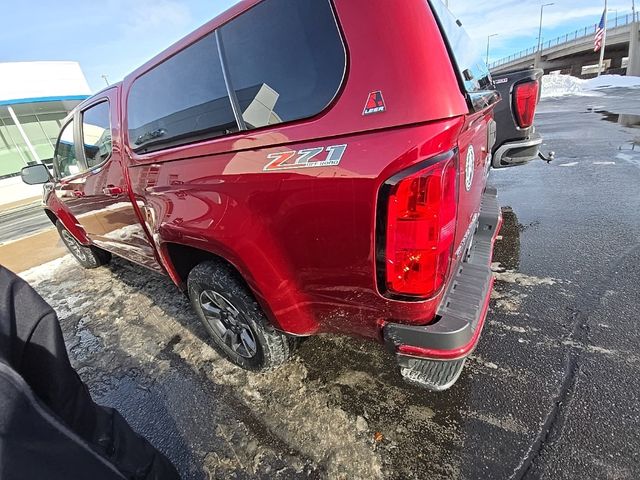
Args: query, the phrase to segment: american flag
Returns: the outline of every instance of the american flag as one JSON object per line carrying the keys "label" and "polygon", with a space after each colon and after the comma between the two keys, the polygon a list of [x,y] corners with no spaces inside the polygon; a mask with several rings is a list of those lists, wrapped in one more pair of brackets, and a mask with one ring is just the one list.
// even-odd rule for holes
{"label": "american flag", "polygon": [[599,24],[596,30],[594,42],[594,52],[598,52],[601,48],[606,30],[605,22],[606,10],[603,14]]}

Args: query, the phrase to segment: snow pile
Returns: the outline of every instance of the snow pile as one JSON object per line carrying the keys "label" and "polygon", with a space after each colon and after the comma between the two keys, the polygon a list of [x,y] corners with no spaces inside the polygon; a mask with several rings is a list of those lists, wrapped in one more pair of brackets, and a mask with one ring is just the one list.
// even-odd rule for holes
{"label": "snow pile", "polygon": [[613,75],[606,75],[588,80],[582,80],[572,76],[552,74],[546,75],[542,78],[542,98],[558,97],[567,95],[596,96],[598,95],[596,91],[605,88],[629,88],[640,87],[640,77]]}
{"label": "snow pile", "polygon": [[558,97],[568,95],[584,95],[584,85],[585,81],[569,75],[546,75],[542,77],[542,90],[541,97],[543,98]]}
{"label": "snow pile", "polygon": [[615,75],[605,75],[585,81],[585,83],[589,89],[611,88],[617,87],[622,88],[629,88],[640,87],[640,77]]}

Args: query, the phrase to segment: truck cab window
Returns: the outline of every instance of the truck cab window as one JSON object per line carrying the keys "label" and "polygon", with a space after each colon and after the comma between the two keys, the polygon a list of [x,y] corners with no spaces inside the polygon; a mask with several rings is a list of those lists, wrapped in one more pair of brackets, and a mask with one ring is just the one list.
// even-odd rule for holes
{"label": "truck cab window", "polygon": [[76,154],[74,139],[74,122],[72,119],[63,129],[58,140],[54,157],[54,163],[59,176],[62,178],[74,175],[80,173],[82,170],[81,164]]}
{"label": "truck cab window", "polygon": [[82,127],[83,149],[87,164],[90,169],[104,163],[111,156],[112,148],[110,121],[109,103],[105,101],[91,107],[83,112],[82,117]]}
{"label": "truck cab window", "polygon": [[199,40],[138,78],[131,87],[128,103],[129,142],[136,152],[146,152],[208,138],[213,138],[237,131],[238,128],[226,87],[223,73],[218,54],[218,45],[213,33]]}

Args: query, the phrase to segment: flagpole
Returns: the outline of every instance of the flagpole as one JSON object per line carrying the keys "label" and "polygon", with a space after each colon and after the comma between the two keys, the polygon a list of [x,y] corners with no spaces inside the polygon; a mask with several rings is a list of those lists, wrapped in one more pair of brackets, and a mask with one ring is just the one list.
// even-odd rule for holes
{"label": "flagpole", "polygon": [[607,29],[607,25],[608,9],[607,0],[605,0],[604,13],[604,30],[601,49],[600,50],[600,56],[598,72],[597,77],[601,76],[602,71],[603,67],[605,50],[606,46]]}

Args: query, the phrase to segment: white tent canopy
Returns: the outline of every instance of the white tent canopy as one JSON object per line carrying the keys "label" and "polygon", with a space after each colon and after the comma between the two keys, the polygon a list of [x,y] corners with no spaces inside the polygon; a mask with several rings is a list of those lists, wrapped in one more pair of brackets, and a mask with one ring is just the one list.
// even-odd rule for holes
{"label": "white tent canopy", "polygon": [[0,102],[27,99],[36,99],[53,97],[58,98],[83,96],[90,95],[91,91],[79,64],[71,61],[41,61],[39,62],[18,62],[0,63]]}

